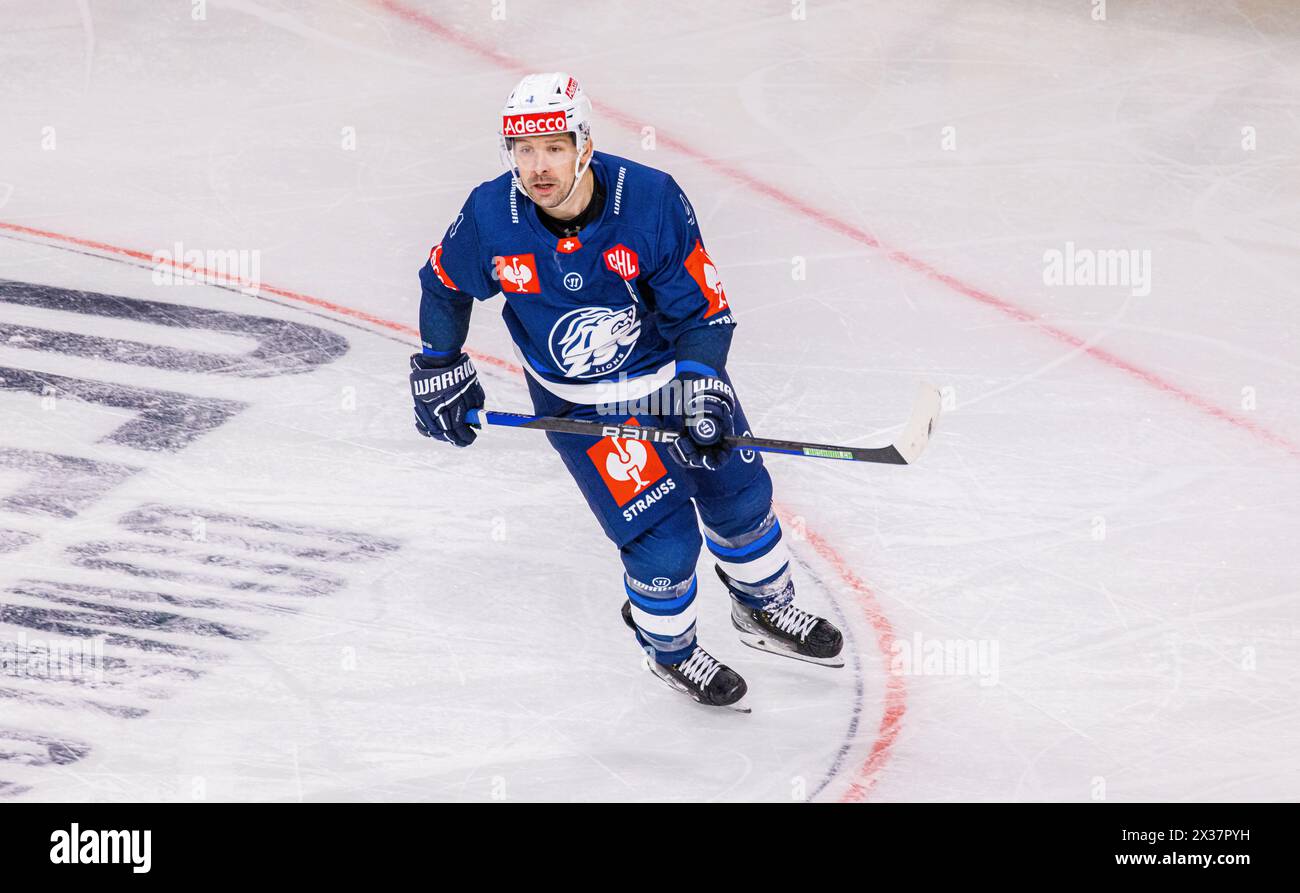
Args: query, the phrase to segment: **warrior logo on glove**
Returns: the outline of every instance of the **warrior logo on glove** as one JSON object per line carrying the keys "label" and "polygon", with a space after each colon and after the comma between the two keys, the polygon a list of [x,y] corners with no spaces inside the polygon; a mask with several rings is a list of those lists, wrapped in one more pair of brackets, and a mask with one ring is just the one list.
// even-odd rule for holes
{"label": "warrior logo on glove", "polygon": [[462,353],[449,364],[437,357],[416,354],[411,357],[410,383],[414,400],[415,424],[420,434],[461,447],[470,446],[478,436],[467,420],[468,409],[483,408],[485,396],[474,366],[468,355]]}

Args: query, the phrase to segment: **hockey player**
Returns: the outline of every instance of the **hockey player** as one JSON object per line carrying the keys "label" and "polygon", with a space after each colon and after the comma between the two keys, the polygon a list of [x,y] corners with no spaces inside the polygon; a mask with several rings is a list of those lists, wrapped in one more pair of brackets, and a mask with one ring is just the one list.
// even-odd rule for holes
{"label": "hockey player", "polygon": [[661,679],[706,705],[734,705],[746,692],[745,680],[698,645],[696,631],[696,567],[702,540],[716,559],[716,572],[730,594],[732,620],[746,645],[836,667],[843,637],[830,622],[795,607],[789,555],[772,503],[772,482],[757,452],[728,450],[721,438],[749,428],[725,365],[735,323],[718,273],[705,248],[695,210],[672,177],[647,165],[593,150],[590,101],[573,77],[559,72],[528,75],[513,89],[502,111],[499,142],[506,173],[475,188],[420,271],[422,352],[411,357],[411,382],[419,433],[465,448],[477,438],[465,415],[485,402],[472,360],[462,351],[474,300],[505,294],[504,320],[514,343],[537,415],[670,427],[684,434],[663,452],[645,441],[549,433],[549,439],[620,554],[625,570],[623,616]]}

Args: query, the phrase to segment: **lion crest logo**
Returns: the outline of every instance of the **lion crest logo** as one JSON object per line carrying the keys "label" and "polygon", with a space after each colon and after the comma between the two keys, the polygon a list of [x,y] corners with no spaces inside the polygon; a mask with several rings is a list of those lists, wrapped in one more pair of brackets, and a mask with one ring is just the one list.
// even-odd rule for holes
{"label": "lion crest logo", "polygon": [[566,378],[588,379],[600,377],[620,367],[634,349],[641,330],[641,323],[636,314],[636,306],[630,306],[620,310],[602,307],[584,307],[566,313],[554,324],[549,337],[549,345],[552,359],[557,367],[564,370]]}

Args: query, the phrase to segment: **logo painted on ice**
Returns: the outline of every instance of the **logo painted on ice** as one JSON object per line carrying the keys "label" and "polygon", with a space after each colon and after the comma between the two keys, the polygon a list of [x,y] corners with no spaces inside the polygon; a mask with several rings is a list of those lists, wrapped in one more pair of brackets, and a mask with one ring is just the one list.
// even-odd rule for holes
{"label": "logo painted on ice", "polygon": [[576,292],[582,288],[583,280],[580,274],[576,272],[570,272],[564,278],[563,283],[568,290]]}
{"label": "logo painted on ice", "polygon": [[607,267],[626,281],[634,280],[639,273],[638,257],[635,251],[620,243],[609,249],[603,254]]}
{"label": "logo painted on ice", "polygon": [[641,322],[637,319],[635,305],[619,310],[603,307],[582,307],[566,313],[555,323],[548,338],[551,357],[557,367],[564,370],[566,378],[596,378],[619,368],[633,351],[641,330]]}

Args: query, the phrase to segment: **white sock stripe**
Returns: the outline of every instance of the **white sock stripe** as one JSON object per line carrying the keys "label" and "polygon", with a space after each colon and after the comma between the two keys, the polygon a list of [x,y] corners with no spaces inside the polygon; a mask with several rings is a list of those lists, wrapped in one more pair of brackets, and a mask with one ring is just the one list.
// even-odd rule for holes
{"label": "white sock stripe", "polygon": [[644,631],[658,636],[675,637],[683,635],[697,621],[697,610],[696,601],[692,600],[690,604],[680,613],[666,616],[655,615],[644,612],[632,602],[631,609],[633,619],[637,626]]}
{"label": "white sock stripe", "polygon": [[782,538],[765,554],[758,558],[745,562],[735,562],[714,556],[718,564],[729,576],[738,581],[746,583],[756,583],[776,574],[790,561],[789,549]]}

